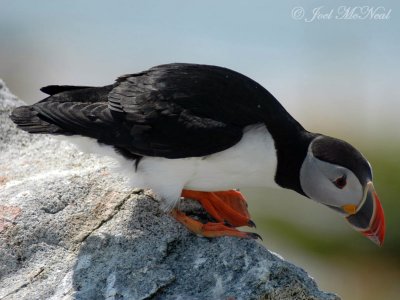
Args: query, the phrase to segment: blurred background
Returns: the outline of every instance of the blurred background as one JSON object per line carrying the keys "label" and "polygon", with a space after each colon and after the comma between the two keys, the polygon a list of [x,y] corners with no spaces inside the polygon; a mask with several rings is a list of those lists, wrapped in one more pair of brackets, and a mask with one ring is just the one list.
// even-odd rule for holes
{"label": "blurred background", "polygon": [[[379,248],[350,228],[340,215],[290,191],[266,190],[245,190],[252,214],[267,247],[292,262],[306,269],[322,289],[337,293],[345,299],[399,299],[400,289],[400,132],[400,90],[399,86],[400,70],[400,3],[396,1],[265,1],[153,1],[102,1],[0,0],[0,77],[4,79],[12,92],[30,104],[44,97],[38,89],[48,84],[102,85],[109,84],[120,74],[137,72],[158,64],[174,62],[189,62],[220,65],[236,70],[256,80],[274,94],[290,113],[309,130],[334,136],[349,141],[366,155],[374,168],[374,184],[379,194],[386,214],[387,234],[384,246]],[[376,11],[365,17],[360,10],[360,6],[367,6]],[[354,11],[340,20],[342,5]],[[318,18],[313,16],[319,10]]]}

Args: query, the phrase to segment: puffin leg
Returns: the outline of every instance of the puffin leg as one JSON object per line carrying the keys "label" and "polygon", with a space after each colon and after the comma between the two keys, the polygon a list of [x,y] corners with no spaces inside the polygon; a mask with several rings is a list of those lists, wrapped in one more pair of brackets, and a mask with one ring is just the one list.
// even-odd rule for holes
{"label": "puffin leg", "polygon": [[182,190],[182,197],[192,199],[200,202],[204,209],[218,222],[228,223],[230,225],[234,227],[246,226],[255,227],[254,222],[250,220],[250,216],[247,208],[247,204],[243,196],[239,191],[233,190],[218,192],[204,192],[188,190]]}
{"label": "puffin leg", "polygon": [[250,232],[243,232],[236,229],[228,226],[221,222],[217,223],[209,222],[204,224],[188,216],[182,212],[174,208],[171,213],[174,218],[182,224],[190,231],[200,236],[211,238],[216,237],[226,236],[230,236],[242,238],[247,238],[256,239],[261,238],[258,234]]}

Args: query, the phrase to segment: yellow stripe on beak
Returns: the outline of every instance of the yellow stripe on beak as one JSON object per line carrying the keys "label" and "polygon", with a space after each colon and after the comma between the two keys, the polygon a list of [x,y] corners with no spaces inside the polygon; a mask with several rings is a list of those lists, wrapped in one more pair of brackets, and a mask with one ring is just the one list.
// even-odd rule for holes
{"label": "yellow stripe on beak", "polygon": [[352,215],[356,213],[357,211],[357,206],[353,204],[349,204],[347,205],[343,205],[342,208],[344,211],[350,215]]}

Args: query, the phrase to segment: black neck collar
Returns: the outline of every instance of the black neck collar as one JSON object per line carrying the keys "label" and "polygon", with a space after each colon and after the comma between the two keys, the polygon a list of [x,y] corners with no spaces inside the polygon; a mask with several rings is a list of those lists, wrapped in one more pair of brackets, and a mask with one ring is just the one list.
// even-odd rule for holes
{"label": "black neck collar", "polygon": [[277,157],[277,168],[275,176],[275,182],[283,188],[290,189],[295,191],[307,197],[302,188],[300,182],[300,170],[307,153],[310,143],[318,134],[311,133],[303,129],[300,124],[296,122],[295,126],[286,126],[278,128],[273,125],[273,129],[269,130],[274,140]]}

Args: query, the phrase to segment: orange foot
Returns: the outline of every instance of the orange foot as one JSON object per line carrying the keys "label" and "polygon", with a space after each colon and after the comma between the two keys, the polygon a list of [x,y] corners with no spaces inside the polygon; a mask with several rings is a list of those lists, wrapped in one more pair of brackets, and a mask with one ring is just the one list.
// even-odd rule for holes
{"label": "orange foot", "polygon": [[247,208],[247,204],[243,196],[239,191],[233,190],[218,192],[203,192],[188,190],[182,190],[182,197],[197,200],[210,215],[218,222],[224,222],[234,227],[246,226],[255,227],[254,222],[250,220],[250,216]]}
{"label": "orange foot", "polygon": [[254,239],[261,238],[258,234],[249,232],[242,232],[232,227],[247,226],[255,227],[255,223],[250,220],[250,216],[247,209],[247,204],[240,192],[232,190],[221,192],[202,192],[187,190],[183,190],[182,197],[189,198],[199,201],[203,207],[218,223],[209,222],[204,224],[194,219],[189,217],[176,209],[172,211],[172,216],[194,233],[206,237],[233,236],[244,238],[252,238]]}
{"label": "orange foot", "polygon": [[254,239],[261,238],[258,234],[250,232],[243,232],[236,229],[228,226],[221,222],[217,223],[208,222],[204,224],[192,218],[181,212],[176,209],[174,209],[171,213],[174,218],[182,224],[189,230],[194,233],[201,236],[210,238],[215,237],[227,236],[231,236],[243,238],[250,238]]}

